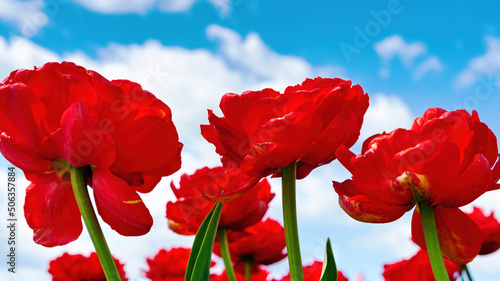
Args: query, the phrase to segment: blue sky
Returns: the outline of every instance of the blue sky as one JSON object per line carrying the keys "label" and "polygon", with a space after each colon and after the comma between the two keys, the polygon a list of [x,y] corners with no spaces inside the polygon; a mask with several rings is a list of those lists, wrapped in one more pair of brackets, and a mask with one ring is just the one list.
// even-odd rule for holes
{"label": "blue sky", "polygon": [[[221,96],[225,93],[272,87],[278,90],[300,83],[307,77],[325,76],[346,78],[361,85],[371,98],[361,137],[353,150],[359,152],[361,142],[371,134],[408,126],[429,107],[477,109],[481,118],[495,133],[500,134],[497,109],[500,104],[500,21],[498,17],[499,4],[493,1],[413,1],[409,0],[349,1],[167,0],[87,0],[32,0],[24,1],[0,0],[0,76],[5,77],[15,69],[39,66],[48,61],[70,60],[99,72],[109,79],[126,78],[140,83],[167,103],[172,109],[181,140],[185,144],[182,170],[163,180],[153,192],[143,196],[155,219],[153,230],[144,237],[124,239],[104,225],[104,230],[116,255],[127,264],[130,280],[140,280],[145,258],[153,256],[159,248],[177,245],[189,246],[192,239],[176,235],[166,228],[165,205],[173,196],[168,188],[170,181],[176,181],[184,171],[190,173],[199,167],[218,165],[218,158],[213,149],[199,134],[199,124],[207,124],[206,108],[216,109]],[[364,275],[366,280],[382,280],[383,264],[410,257],[418,249],[409,241],[410,217],[406,216],[394,223],[382,225],[361,224],[351,219],[340,210],[330,180],[341,181],[350,176],[337,162],[317,169],[306,179],[298,183],[299,222],[304,263],[322,258],[322,248],[328,236],[332,239],[339,266],[353,281],[358,274]],[[45,272],[49,261],[64,252],[87,253],[93,249],[85,232],[79,240],[66,246],[49,249],[36,245],[31,240],[31,231],[24,223],[20,230],[19,272],[10,280],[51,280]],[[500,253],[476,259],[470,266],[477,280],[496,280],[500,274]],[[476,204],[500,214],[499,191],[479,198]],[[269,215],[281,221],[279,180],[271,180],[276,194]],[[271,268],[277,277],[286,272],[286,261]],[[3,239],[6,234],[0,231],[0,250],[5,253]],[[0,163],[5,169],[0,176],[4,177],[8,164],[3,158]],[[24,191],[20,190],[18,196],[20,205],[24,202]],[[0,198],[0,207],[6,204],[3,189]],[[27,182],[19,179],[19,186],[27,186]]]}

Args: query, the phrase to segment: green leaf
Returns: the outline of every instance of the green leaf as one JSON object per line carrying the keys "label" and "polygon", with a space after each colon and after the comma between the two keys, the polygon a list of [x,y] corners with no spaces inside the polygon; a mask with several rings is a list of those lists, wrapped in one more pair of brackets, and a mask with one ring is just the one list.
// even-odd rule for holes
{"label": "green leaf", "polygon": [[326,244],[325,254],[325,258],[323,264],[322,274],[320,280],[318,281],[336,281],[337,279],[337,269],[331,245],[330,239],[328,237]]}
{"label": "green leaf", "polygon": [[222,207],[223,203],[216,203],[199,228],[195,237],[186,269],[185,281],[209,281],[211,260],[212,251]]}

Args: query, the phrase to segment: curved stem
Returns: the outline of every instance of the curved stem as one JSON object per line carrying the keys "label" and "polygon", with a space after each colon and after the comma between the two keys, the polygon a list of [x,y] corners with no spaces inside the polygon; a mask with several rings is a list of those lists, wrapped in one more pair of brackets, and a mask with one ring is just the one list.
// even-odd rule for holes
{"label": "curved stem", "polygon": [[107,280],[110,281],[117,281],[121,280],[115,263],[105,239],[90,200],[85,181],[85,174],[84,172],[86,167],[75,167],[71,166],[70,171],[72,187],[76,201],[95,249],[98,256]]}
{"label": "curved stem", "polygon": [[223,228],[221,228],[217,230],[221,253],[224,263],[226,269],[226,273],[228,277],[229,281],[236,281],[236,278],[232,263],[230,256],[230,253],[228,245],[227,234],[227,229]]}
{"label": "curved stem", "polygon": [[418,205],[420,212],[425,240],[428,253],[432,269],[434,276],[437,281],[449,281],[449,277],[446,269],[442,255],[439,239],[438,237],[436,223],[434,213],[434,207],[428,207],[423,201],[419,201]]}
{"label": "curved stem", "polygon": [[303,281],[302,263],[301,259],[299,239],[297,222],[296,203],[296,184],[295,186],[296,178],[296,164],[282,168],[282,190],[283,208],[284,222],[286,245],[287,245],[288,259],[290,270],[291,281]]}
{"label": "curved stem", "polygon": [[467,276],[469,281],[473,281],[473,279],[471,275],[469,270],[468,269],[467,265],[462,265],[462,270],[465,271],[465,272]]}
{"label": "curved stem", "polygon": [[245,271],[246,281],[251,281],[251,269],[252,261],[249,259],[248,258],[245,262]]}

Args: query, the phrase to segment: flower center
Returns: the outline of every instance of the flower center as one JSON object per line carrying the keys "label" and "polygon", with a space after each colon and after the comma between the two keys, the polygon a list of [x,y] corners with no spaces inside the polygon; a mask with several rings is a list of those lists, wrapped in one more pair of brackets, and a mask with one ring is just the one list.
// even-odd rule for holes
{"label": "flower center", "polygon": [[70,165],[66,160],[61,158],[62,159],[59,159],[52,161],[52,170],[56,173],[57,177],[67,181],[70,181]]}
{"label": "flower center", "polygon": [[396,191],[400,190],[404,190],[408,189],[413,191],[413,202],[426,201],[429,197],[429,187],[430,185],[428,181],[426,176],[416,173],[406,171],[400,176],[396,178],[396,184],[394,188]]}

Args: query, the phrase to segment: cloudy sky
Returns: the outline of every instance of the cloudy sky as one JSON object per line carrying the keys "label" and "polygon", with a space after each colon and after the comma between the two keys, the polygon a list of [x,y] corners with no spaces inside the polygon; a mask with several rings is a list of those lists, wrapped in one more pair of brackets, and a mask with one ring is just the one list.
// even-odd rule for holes
{"label": "cloudy sky", "polygon": [[[168,184],[178,179],[183,172],[191,173],[198,168],[218,165],[219,161],[213,147],[201,138],[198,125],[207,123],[207,108],[216,110],[221,96],[228,91],[237,93],[271,87],[277,90],[300,83],[307,77],[340,77],[361,85],[370,96],[370,107],[366,115],[360,140],[352,150],[359,153],[361,142],[371,134],[411,125],[412,120],[431,107],[441,107],[450,110],[460,108],[478,111],[480,117],[495,133],[500,134],[497,109],[500,104],[500,22],[497,3],[446,0],[430,1],[393,0],[381,1],[146,0],[30,0],[24,1],[0,0],[0,80],[17,68],[32,68],[48,61],[69,60],[99,72],[109,79],[125,78],[138,82],[172,107],[174,121],[184,144],[182,169],[171,177],[165,178],[153,192],[143,196],[155,219],[152,231],[144,237],[125,238],[103,225],[111,250],[124,263],[130,280],[145,280],[142,276],[146,257],[151,257],[161,248],[190,245],[193,238],[176,235],[166,227],[165,203],[173,198]],[[410,215],[393,223],[381,225],[363,224],[350,219],[338,206],[338,198],[331,185],[332,180],[342,181],[350,175],[337,162],[317,169],[307,178],[298,182],[298,208],[303,261],[307,264],[323,257],[323,249],[327,236],[332,239],[338,266],[352,280],[361,275],[371,281],[382,280],[383,264],[390,263],[412,256],[417,250],[410,240]],[[47,270],[49,261],[65,252],[88,254],[93,248],[85,231],[77,241],[61,247],[45,248],[32,242],[32,233],[19,212],[18,245],[18,271],[15,275],[7,274],[3,260],[0,280],[50,280]],[[500,252],[478,258],[469,266],[476,280],[497,280],[500,275]],[[500,191],[479,198],[475,203],[489,211],[494,210],[500,219]],[[277,196],[271,204],[270,216],[282,221],[279,180],[272,179],[273,189]],[[20,172],[18,178],[18,205],[24,204],[24,189],[28,184]],[[6,222],[6,189],[0,189],[0,217]],[[287,265],[284,261],[271,267],[274,277],[286,274]],[[5,227],[0,227],[0,252],[3,257],[7,251]],[[8,164],[2,157],[0,161],[0,181],[5,183]]]}

